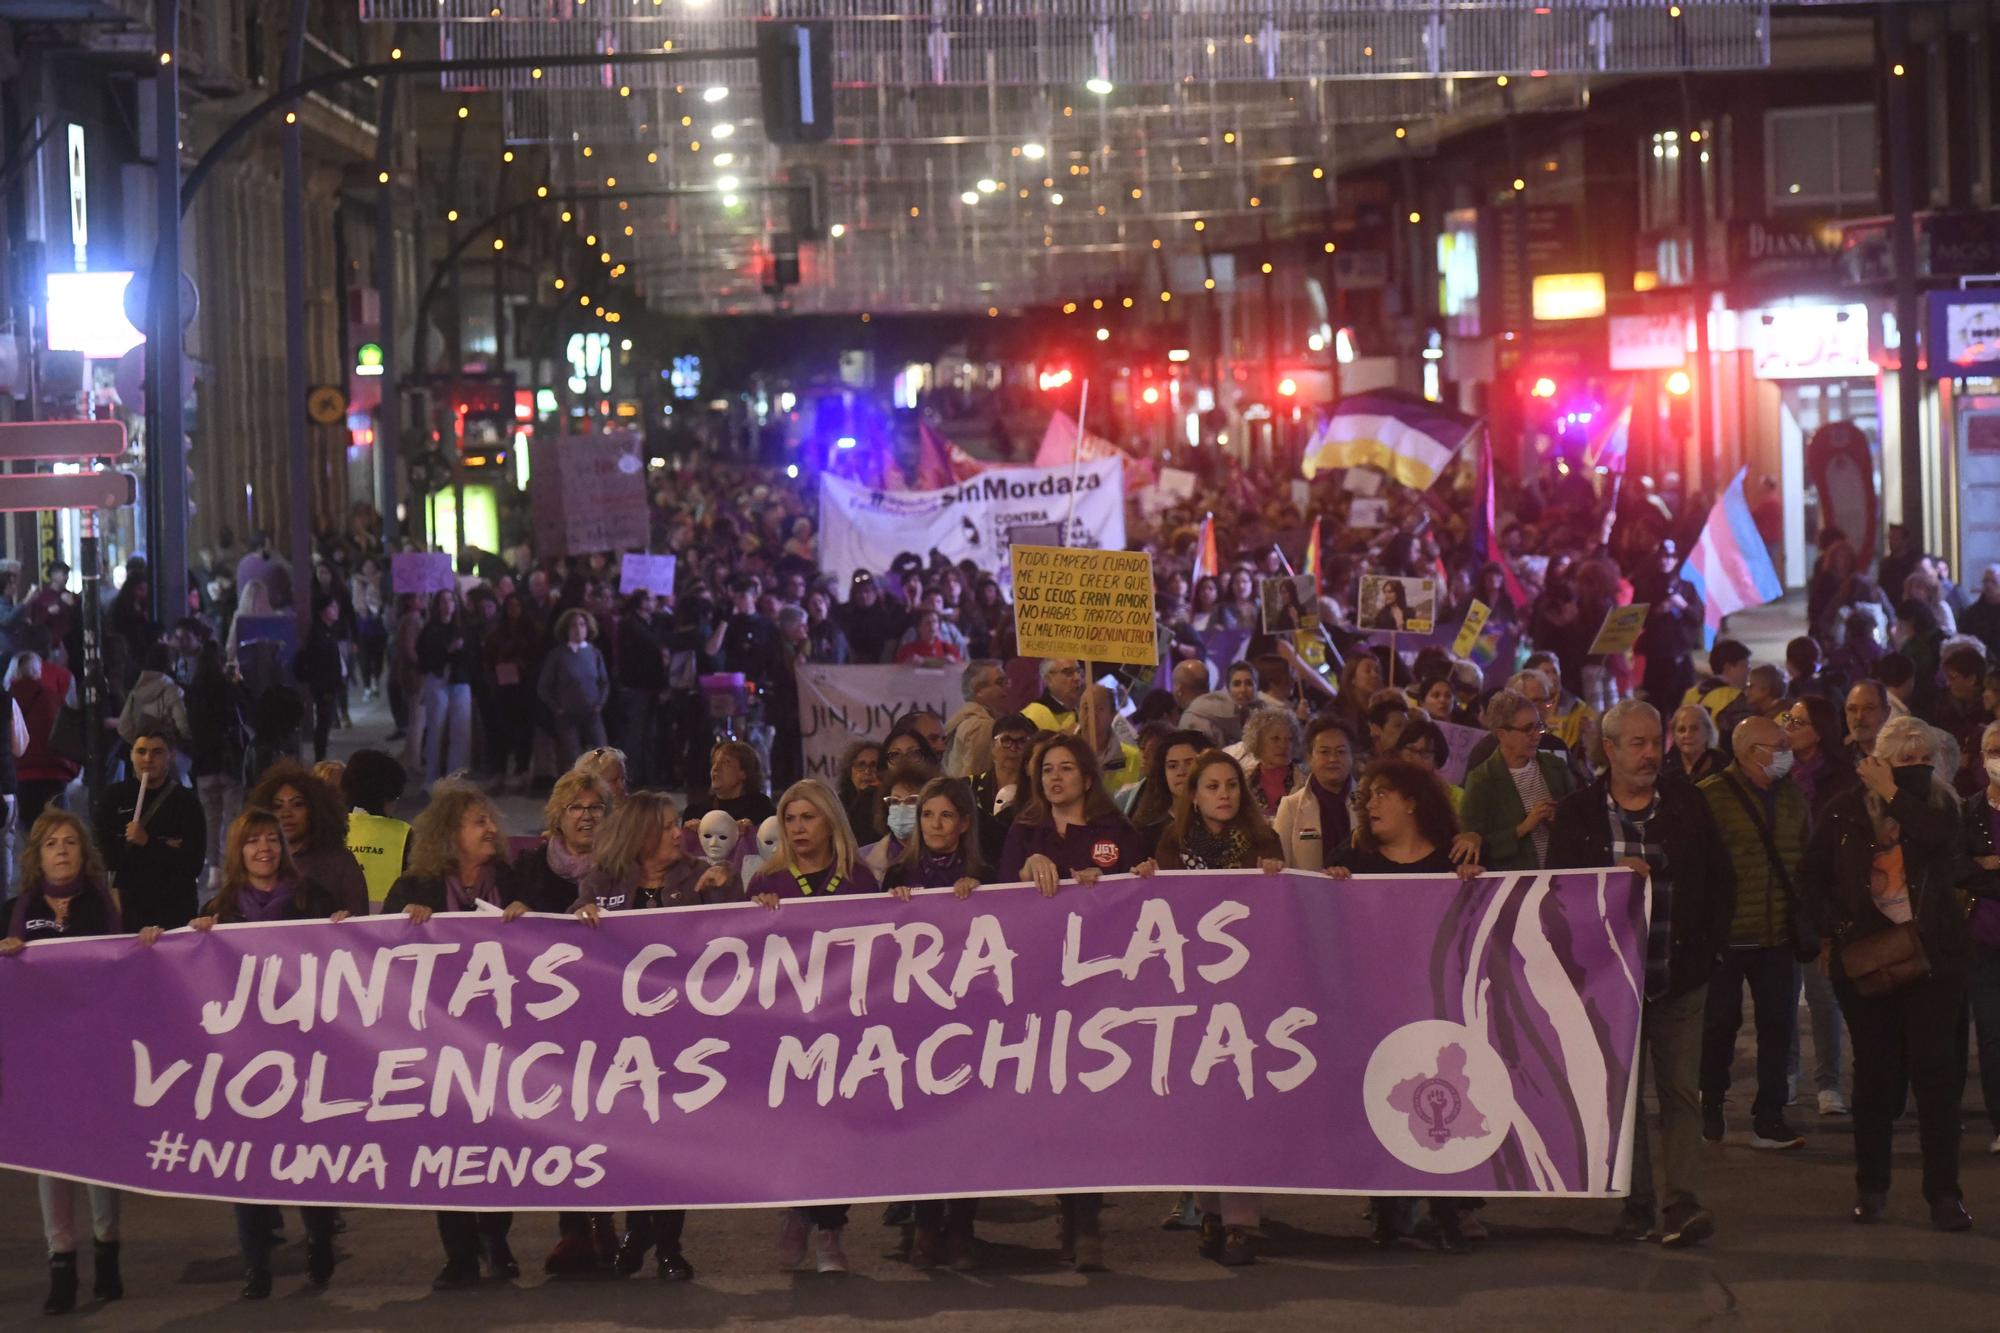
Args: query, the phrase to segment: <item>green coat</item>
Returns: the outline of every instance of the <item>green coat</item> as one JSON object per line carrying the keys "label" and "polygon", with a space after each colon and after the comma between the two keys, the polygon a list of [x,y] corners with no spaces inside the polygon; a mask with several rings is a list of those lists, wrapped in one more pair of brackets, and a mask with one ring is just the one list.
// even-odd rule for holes
{"label": "green coat", "polygon": [[1734,764],[1697,784],[1713,813],[1734,867],[1737,889],[1729,944],[1733,949],[1792,945],[1793,893],[1772,871],[1771,859],[1739,793],[1769,820],[1780,861],[1795,885],[1807,842],[1810,817],[1806,797],[1793,781],[1775,783],[1774,818],[1766,816],[1761,794],[1744,778],[1740,765]]}
{"label": "green coat", "polygon": [[[1496,751],[1466,774],[1460,824],[1465,831],[1479,834],[1485,844],[1480,863],[1491,871],[1522,871],[1538,869],[1532,837],[1520,838],[1515,831],[1528,814],[1500,751]],[[1558,802],[1577,788],[1567,766],[1554,754],[1538,749],[1534,754],[1551,797]]]}

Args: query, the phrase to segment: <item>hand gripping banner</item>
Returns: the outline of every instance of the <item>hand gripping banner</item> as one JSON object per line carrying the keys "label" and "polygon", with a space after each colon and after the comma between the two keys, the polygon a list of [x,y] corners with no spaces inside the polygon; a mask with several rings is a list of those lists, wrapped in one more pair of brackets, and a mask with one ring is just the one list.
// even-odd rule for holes
{"label": "hand gripping banner", "polygon": [[421,927],[399,917],[172,932],[148,949],[131,937],[38,943],[0,965],[0,1164],[156,1193],[251,1201],[467,1209],[591,1209],[728,1206],[1109,1190],[1202,1188],[1271,1193],[1619,1195],[1626,1190],[1648,901],[1643,883],[1609,870],[1457,879],[1197,872],[1065,886],[1049,900],[1024,887],[793,902],[611,914],[595,929],[570,918],[440,915]]}

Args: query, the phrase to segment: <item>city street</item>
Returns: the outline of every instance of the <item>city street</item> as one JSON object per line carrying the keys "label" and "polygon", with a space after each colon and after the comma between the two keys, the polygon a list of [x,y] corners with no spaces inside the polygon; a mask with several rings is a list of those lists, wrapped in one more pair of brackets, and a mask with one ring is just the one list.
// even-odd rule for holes
{"label": "city street", "polygon": [[[1747,1115],[1732,1114],[1729,1141],[1708,1153],[1704,1200],[1718,1217],[1718,1236],[1695,1251],[1613,1243],[1607,1236],[1616,1204],[1495,1200],[1484,1212],[1493,1236],[1462,1257],[1368,1247],[1360,1198],[1269,1198],[1264,1256],[1252,1267],[1230,1270],[1195,1257],[1193,1234],[1159,1230],[1170,1194],[1115,1195],[1105,1215],[1107,1273],[1082,1277],[1057,1266],[1052,1199],[998,1200],[980,1221],[979,1271],[918,1273],[892,1257],[896,1232],[879,1225],[879,1206],[857,1206],[849,1232],[847,1277],[775,1271],[776,1213],[754,1210],[694,1214],[685,1243],[698,1280],[675,1287],[652,1278],[549,1281],[539,1266],[556,1233],[552,1215],[519,1215],[513,1234],[523,1279],[440,1295],[428,1288],[441,1259],[430,1214],[382,1211],[350,1213],[335,1281],[323,1295],[304,1292],[302,1244],[280,1251],[272,1300],[244,1303],[232,1221],[219,1204],[128,1198],[125,1229],[127,1299],[109,1308],[85,1305],[86,1327],[109,1330],[436,1329],[455,1319],[480,1328],[770,1325],[797,1328],[950,1321],[970,1330],[1045,1326],[1050,1318],[1110,1329],[1356,1327],[1387,1330],[1550,1328],[1689,1329],[1723,1323],[1758,1330],[1886,1327],[1912,1315],[1930,1330],[1990,1329],[2000,1277],[2000,1161],[1986,1153],[1991,1129],[1975,1115],[1964,1137],[1966,1202],[1982,1229],[1955,1236],[1932,1231],[1916,1190],[1914,1122],[1901,1128],[1888,1221],[1866,1230],[1846,1221],[1852,1179],[1846,1122],[1794,1108],[1808,1147],[1788,1154],[1757,1152],[1747,1146]],[[44,1290],[33,1188],[25,1176],[7,1172],[0,1194],[0,1326],[26,1326]],[[1739,1104],[1748,1096],[1748,1066],[1739,1066]]]}

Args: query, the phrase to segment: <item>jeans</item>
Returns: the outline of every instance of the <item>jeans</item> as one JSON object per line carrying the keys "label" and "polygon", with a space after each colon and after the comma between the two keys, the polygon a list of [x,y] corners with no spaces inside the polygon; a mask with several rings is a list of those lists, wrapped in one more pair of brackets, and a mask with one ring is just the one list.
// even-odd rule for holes
{"label": "jeans", "polygon": [[1719,1105],[1728,1089],[1736,1037],[1742,1023],[1742,989],[1749,982],[1755,1013],[1757,1089],[1752,1108],[1753,1122],[1779,1118],[1788,1099],[1786,1073],[1793,1030],[1796,1024],[1795,961],[1789,946],[1729,949],[1718,964],[1708,989],[1700,1068],[1700,1088],[1703,1101]]}
{"label": "jeans", "polygon": [[1852,1110],[1856,1155],[1856,1182],[1859,1192],[1886,1193],[1890,1181],[1893,1126],[1913,1091],[1917,1105],[1923,1193],[1928,1202],[1959,1197],[1958,1160],[1964,1071],[1957,1049],[1958,1019],[1967,994],[1964,981],[1933,976],[1882,997],[1862,998],[1842,975],[1833,982],[1853,1042],[1854,1092]]}
{"label": "jeans", "polygon": [[[445,775],[465,770],[470,762],[472,711],[471,687],[467,684],[448,684],[440,677],[425,675],[420,705],[423,737],[423,769],[427,786],[434,784]],[[413,724],[412,735],[418,732]]]}
{"label": "jeans", "polygon": [[[281,1211],[276,1205],[238,1203],[233,1206],[239,1245],[247,1269],[254,1272],[268,1272],[277,1231],[281,1224]],[[300,1207],[301,1220],[309,1243],[331,1247],[333,1243],[337,1210],[329,1207]]]}
{"label": "jeans", "polygon": [[71,1254],[77,1250],[76,1217],[76,1191],[87,1190],[94,1239],[101,1242],[116,1242],[120,1239],[119,1223],[122,1194],[115,1189],[49,1176],[38,1176],[37,1180],[39,1200],[49,1254]]}
{"label": "jeans", "polygon": [[1225,1227],[1253,1228],[1259,1225],[1261,1214],[1261,1195],[1242,1193],[1200,1193],[1196,1195],[1196,1204],[1204,1214],[1219,1217]]}
{"label": "jeans", "polygon": [[559,762],[565,772],[571,768],[582,753],[606,744],[601,713],[596,710],[554,714],[554,724]]}
{"label": "jeans", "polygon": [[1970,961],[1969,992],[1970,1006],[1977,1033],[1977,1045],[1984,1110],[1995,1133],[2000,1135],[2000,951],[1974,944]]}
{"label": "jeans", "polygon": [[612,704],[617,744],[627,755],[627,790],[639,790],[654,786],[654,719],[656,700],[653,694],[621,686],[615,689]]}
{"label": "jeans", "polygon": [[513,1213],[476,1213],[440,1211],[435,1216],[448,1265],[464,1270],[476,1269],[480,1263],[482,1246],[491,1254],[496,1249],[505,1250],[513,1218]]}
{"label": "jeans", "polygon": [[[1659,1134],[1664,1162],[1665,1207],[1696,1206],[1702,1153],[1699,1077],[1707,988],[1701,987],[1681,996],[1646,1002],[1642,1014],[1640,1087],[1649,1069],[1653,1079],[1660,1112]],[[1659,1206],[1644,1115],[1634,1115],[1628,1208],[1651,1213]]]}
{"label": "jeans", "polygon": [[194,784],[205,815],[207,844],[206,865],[211,868],[220,867],[224,848],[226,831],[240,812],[244,795],[243,785],[234,774],[218,773],[200,776]]}
{"label": "jeans", "polygon": [[[1815,1048],[1814,1091],[1839,1093],[1842,1086],[1841,1061],[1844,1042],[1844,1025],[1828,974],[1813,963],[1795,965],[1799,981],[1794,990],[1794,1008],[1802,991],[1808,1007]],[[1799,1028],[1795,1022],[1793,1028],[1788,1067],[1788,1084],[1796,1088],[1803,1070]]]}

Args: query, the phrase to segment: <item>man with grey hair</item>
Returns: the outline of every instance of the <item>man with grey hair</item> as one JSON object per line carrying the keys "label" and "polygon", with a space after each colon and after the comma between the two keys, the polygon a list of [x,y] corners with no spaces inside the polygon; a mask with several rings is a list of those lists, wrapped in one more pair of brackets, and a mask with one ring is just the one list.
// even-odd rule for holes
{"label": "man with grey hair", "polygon": [[1701,1068],[1703,1138],[1718,1144],[1724,1137],[1723,1103],[1729,1087],[1737,1034],[1743,1019],[1742,990],[1747,983],[1752,995],[1757,1048],[1751,1148],[1770,1150],[1802,1149],[1806,1140],[1785,1120],[1789,1059],[1797,1021],[1795,965],[1816,959],[1820,941],[1799,899],[1796,882],[1808,835],[1809,811],[1804,793],[1788,777],[1793,759],[1788,734],[1768,718],[1754,716],[1740,723],[1732,735],[1733,763],[1697,784],[1721,832],[1735,872],[1736,895],[1728,946],[1709,986]]}
{"label": "man with grey hair", "polygon": [[1041,661],[1038,670],[1044,693],[1020,710],[1041,730],[1073,734],[1078,726],[1077,709],[1086,681],[1082,661],[1070,658],[1046,658]]}
{"label": "man with grey hair", "polygon": [[1006,709],[1008,685],[1004,664],[995,659],[975,659],[964,669],[961,685],[964,703],[945,724],[946,754],[942,771],[948,776],[969,778],[992,768],[992,734],[994,722]]}
{"label": "man with grey hair", "polygon": [[1661,1110],[1659,1134],[1664,1165],[1664,1213],[1660,1206],[1643,1118],[1635,1118],[1629,1196],[1612,1235],[1632,1242],[1655,1236],[1666,1247],[1690,1246],[1713,1234],[1716,1222],[1696,1197],[1701,1163],[1700,1058],[1708,983],[1728,942],[1735,897],[1734,869],[1706,799],[1685,783],[1661,783],[1662,730],[1659,712],[1644,700],[1626,699],[1612,706],[1602,717],[1600,745],[1608,767],[1605,775],[1560,801],[1551,821],[1550,868],[1622,867],[1650,881],[1651,907],[1643,982],[1641,1055],[1652,1071]]}

